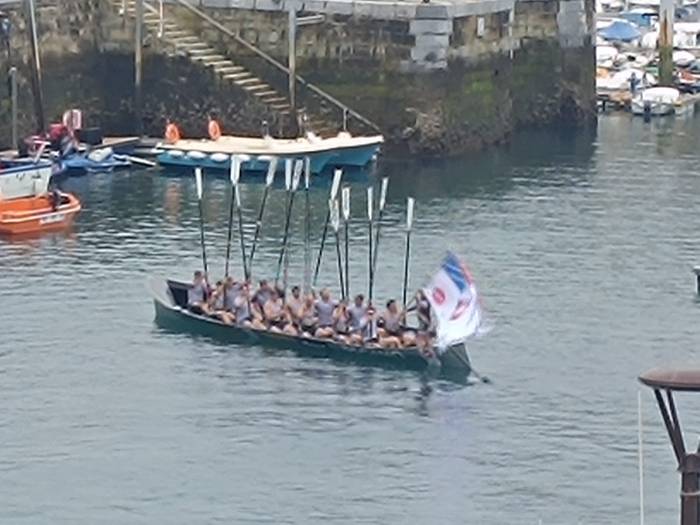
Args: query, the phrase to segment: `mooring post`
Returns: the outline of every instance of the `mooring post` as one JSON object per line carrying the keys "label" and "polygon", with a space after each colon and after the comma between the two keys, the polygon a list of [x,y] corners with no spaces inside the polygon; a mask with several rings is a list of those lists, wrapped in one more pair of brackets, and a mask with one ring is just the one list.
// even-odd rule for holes
{"label": "mooring post", "polygon": [[143,41],[143,28],[144,0],[136,0],[135,5],[135,53],[134,102],[136,125],[136,133],[141,136],[143,128],[142,123],[142,78],[143,68],[142,63]]}
{"label": "mooring post", "polygon": [[26,4],[26,8],[28,12],[28,27],[30,36],[32,59],[32,85],[36,118],[37,122],[37,131],[42,133],[45,129],[44,106],[43,102],[42,83],[40,52],[38,38],[35,5],[34,0],[27,0]]}
{"label": "mooring post", "polygon": [[17,78],[17,68],[13,66],[9,69],[10,85],[11,111],[11,133],[12,147],[17,148],[19,143],[18,130],[18,101]]}
{"label": "mooring post", "polygon": [[289,73],[288,84],[289,96],[291,111],[291,119],[294,135],[298,132],[297,110],[296,91],[296,31],[297,27],[296,12],[296,4],[291,4],[289,10],[288,45],[288,67]]}
{"label": "mooring post", "polygon": [[696,293],[700,295],[700,266],[695,266],[693,269],[696,279]]}
{"label": "mooring post", "polygon": [[673,26],[673,22],[675,14],[674,9],[674,0],[661,0],[659,12],[660,25],[659,34],[659,80],[661,85],[668,86],[673,86],[673,74],[674,70],[673,59],[673,39],[674,33]]}

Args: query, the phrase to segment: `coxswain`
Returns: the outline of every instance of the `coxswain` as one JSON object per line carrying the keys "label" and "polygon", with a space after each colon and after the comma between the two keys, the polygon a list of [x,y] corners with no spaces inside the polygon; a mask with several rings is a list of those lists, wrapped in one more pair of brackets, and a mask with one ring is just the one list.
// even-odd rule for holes
{"label": "coxswain", "polygon": [[217,120],[215,112],[209,115],[208,127],[208,131],[209,137],[212,141],[216,141],[221,138],[222,134],[220,125]]}
{"label": "coxswain", "polygon": [[176,124],[172,120],[168,118],[166,121],[165,136],[165,141],[169,144],[173,144],[181,140],[181,136],[180,131]]}

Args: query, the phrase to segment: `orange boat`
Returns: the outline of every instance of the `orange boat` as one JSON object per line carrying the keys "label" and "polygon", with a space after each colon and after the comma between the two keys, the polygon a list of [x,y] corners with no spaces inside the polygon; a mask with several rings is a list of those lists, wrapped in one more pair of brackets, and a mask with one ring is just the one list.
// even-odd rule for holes
{"label": "orange boat", "polygon": [[79,201],[74,195],[60,192],[53,192],[33,197],[5,200],[0,200],[0,235],[12,236],[59,230],[65,228],[71,224],[75,216],[82,209]]}

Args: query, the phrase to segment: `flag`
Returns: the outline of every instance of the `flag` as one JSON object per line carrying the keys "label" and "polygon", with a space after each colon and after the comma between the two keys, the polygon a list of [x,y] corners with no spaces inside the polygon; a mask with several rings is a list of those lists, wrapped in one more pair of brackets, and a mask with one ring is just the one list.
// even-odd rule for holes
{"label": "flag", "polygon": [[432,314],[436,322],[438,348],[444,349],[453,344],[461,342],[470,337],[484,332],[483,323],[483,312],[479,296],[473,279],[465,264],[460,261],[454,254],[448,253],[443,261],[439,271],[435,274],[428,286],[423,290],[432,308]]}

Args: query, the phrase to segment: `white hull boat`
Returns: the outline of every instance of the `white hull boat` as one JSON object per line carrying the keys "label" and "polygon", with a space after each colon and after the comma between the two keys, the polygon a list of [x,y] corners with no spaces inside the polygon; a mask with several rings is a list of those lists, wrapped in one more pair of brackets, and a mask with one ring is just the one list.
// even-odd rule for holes
{"label": "white hull boat", "polygon": [[49,183],[53,170],[51,162],[41,161],[36,161],[32,159],[14,159],[12,160],[0,160],[0,200],[6,200],[30,197],[40,195],[47,192]]}

